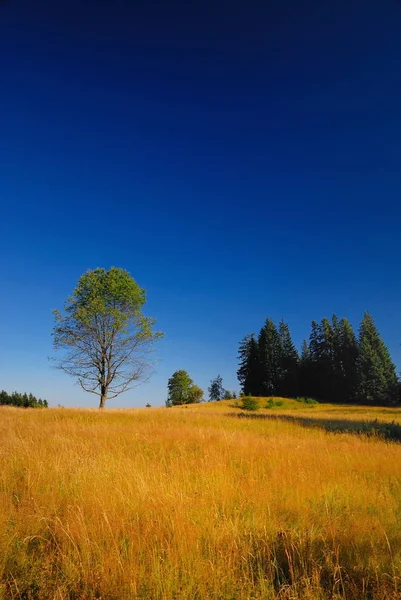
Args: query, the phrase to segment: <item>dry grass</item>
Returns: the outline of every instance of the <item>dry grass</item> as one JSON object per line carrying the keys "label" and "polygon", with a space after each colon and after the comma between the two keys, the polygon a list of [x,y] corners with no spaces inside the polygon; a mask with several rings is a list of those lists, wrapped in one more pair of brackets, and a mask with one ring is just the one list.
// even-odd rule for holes
{"label": "dry grass", "polygon": [[[236,419],[227,416],[230,402],[213,406],[200,406],[187,409],[151,409],[131,411],[0,409],[0,599],[51,600],[137,599],[306,600],[393,600],[401,598],[401,444],[348,434],[334,434],[282,420]],[[353,417],[353,409],[339,410],[320,406],[303,412],[322,416],[330,414]],[[370,409],[376,418],[388,419],[385,411]]]}

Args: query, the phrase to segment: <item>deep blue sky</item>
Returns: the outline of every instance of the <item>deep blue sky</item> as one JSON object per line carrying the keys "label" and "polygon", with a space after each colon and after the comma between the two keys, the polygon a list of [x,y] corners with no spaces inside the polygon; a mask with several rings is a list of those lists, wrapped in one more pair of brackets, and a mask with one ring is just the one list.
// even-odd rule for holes
{"label": "deep blue sky", "polygon": [[0,4],[0,199],[1,203],[0,388],[32,391],[54,404],[96,406],[96,397],[81,392],[66,376],[50,369],[52,309],[59,308],[87,268],[118,266],[127,269],[148,293],[147,313],[155,317],[165,336],[157,354],[160,361],[151,382],[111,402],[108,406],[140,406],[165,402],[167,378],[178,368],[187,369],[198,384],[206,388],[210,379],[220,372],[227,387],[236,389],[237,343],[247,332],[258,331],[267,316],[287,319],[297,345],[309,334],[311,320],[335,313],[349,318],[356,327],[365,309],[373,315],[399,369],[401,365],[401,201],[401,3],[391,0],[187,1],[176,3],[161,1],[10,0]]}

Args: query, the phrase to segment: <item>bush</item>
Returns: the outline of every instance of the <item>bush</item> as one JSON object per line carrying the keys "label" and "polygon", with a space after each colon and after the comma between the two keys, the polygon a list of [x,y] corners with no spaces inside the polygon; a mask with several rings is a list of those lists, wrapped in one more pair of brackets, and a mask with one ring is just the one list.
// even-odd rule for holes
{"label": "bush", "polygon": [[280,400],[275,401],[271,398],[268,399],[268,400],[265,408],[269,409],[283,406],[284,402]]}
{"label": "bush", "polygon": [[249,396],[246,396],[241,399],[241,400],[240,408],[244,409],[242,410],[255,411],[259,409],[259,402],[257,398]]}
{"label": "bush", "polygon": [[309,405],[316,405],[320,403],[316,400],[312,398],[306,397],[298,397],[297,396],[296,401],[302,403]]}

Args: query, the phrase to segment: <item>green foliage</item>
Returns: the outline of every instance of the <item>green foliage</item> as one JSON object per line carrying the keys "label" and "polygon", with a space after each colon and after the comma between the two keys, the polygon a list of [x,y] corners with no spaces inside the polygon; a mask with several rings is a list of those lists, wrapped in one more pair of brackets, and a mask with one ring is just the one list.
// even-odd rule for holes
{"label": "green foliage", "polygon": [[189,402],[187,403],[199,403],[202,401],[203,397],[203,390],[198,386],[194,384],[195,385],[192,385],[189,391]]}
{"label": "green foliage", "polygon": [[308,342],[304,339],[302,344],[299,369],[298,393],[303,394],[308,394],[310,387],[310,378],[311,374],[312,364],[311,356]]}
{"label": "green foliage", "polygon": [[53,332],[54,348],[66,352],[58,362],[59,368],[75,378],[83,389],[100,397],[100,407],[104,406],[107,397],[113,398],[148,378],[150,365],[149,355],[154,343],[161,338],[162,333],[153,331],[154,320],[144,316],[142,310],[146,300],[145,292],[125,270],[113,267],[108,270],[98,268],[87,272],[81,276],[71,297],[66,301],[63,314],[56,310],[54,314],[56,323]]}
{"label": "green foliage", "polygon": [[276,402],[273,398],[269,398],[267,401],[265,408],[269,409],[282,407],[284,404],[284,402],[280,400],[276,400]]}
{"label": "green foliage", "polygon": [[248,394],[259,395],[260,391],[260,364],[258,343],[253,334],[244,337],[239,346],[239,368],[237,372],[238,379],[241,385],[242,393],[246,395]]}
{"label": "green foliage", "polygon": [[297,402],[312,406],[317,405],[320,403],[316,400],[312,398],[308,397],[297,397],[296,400]]}
{"label": "green foliage", "polygon": [[237,374],[244,394],[251,394],[256,396],[277,395],[290,397],[296,394],[298,390],[299,364],[299,359],[297,351],[292,341],[288,325],[282,320],[278,329],[271,319],[267,319],[265,325],[261,328],[257,341],[253,335],[246,336],[240,345],[240,366]]}
{"label": "green foliage", "polygon": [[203,395],[203,390],[192,382],[193,381],[185,370],[177,370],[168,381],[168,397],[166,403],[167,407],[201,402]]}
{"label": "green foliage", "polygon": [[222,400],[225,396],[226,392],[223,387],[222,383],[222,379],[220,375],[216,375],[218,376],[213,380],[212,380],[208,389],[209,395],[209,401],[213,402]]}
{"label": "green foliage", "polygon": [[41,398],[37,398],[32,394],[13,392],[10,394],[3,390],[0,393],[0,405],[5,405],[21,407],[26,408],[47,408],[48,404],[47,400],[42,400]]}
{"label": "green foliage", "polygon": [[274,322],[270,318],[266,320],[265,324],[260,331],[258,340],[260,371],[260,384],[259,395],[266,396],[271,395],[275,395],[278,391],[283,374],[283,368],[281,360],[282,356],[282,349],[280,336]]}
{"label": "green foliage", "polygon": [[336,402],[351,402],[355,399],[357,378],[356,373],[356,363],[358,355],[358,344],[351,325],[347,319],[339,319],[334,314],[331,322],[325,317],[319,325],[315,320],[312,324],[309,346],[304,342],[301,356],[299,393],[303,395],[309,395],[325,401]]}
{"label": "green foliage", "polygon": [[324,318],[319,325],[316,321],[312,321],[312,328],[309,345],[310,359],[309,390],[308,388],[307,393],[320,399],[328,401],[332,399],[333,391],[333,378],[334,359],[333,336],[333,329],[329,319]]}
{"label": "green foliage", "polygon": [[391,360],[389,352],[381,338],[375,325],[373,319],[369,313],[365,313],[361,323],[359,337],[359,352],[357,366],[358,381],[357,392],[358,400],[362,403],[391,403],[398,401],[398,383],[394,365]]}
{"label": "green foliage", "polygon": [[390,354],[379,334],[370,315],[366,313],[362,322],[358,340],[348,319],[332,316],[331,320],[323,318],[320,323],[312,321],[309,342],[304,339],[300,358],[292,341],[288,325],[282,320],[277,328],[272,319],[267,319],[256,341],[253,335],[246,336],[240,344],[238,377],[244,394],[252,394],[253,396],[306,397],[328,402],[353,402],[383,404],[401,402],[401,384],[397,378]]}
{"label": "green foliage", "polygon": [[280,349],[279,347],[280,357],[279,361],[280,367],[280,377],[276,394],[281,397],[293,397],[298,393],[299,377],[299,355],[292,340],[288,324],[282,320],[279,324],[279,329]]}
{"label": "green foliage", "polygon": [[228,390],[225,390],[224,395],[224,399],[227,400],[234,399],[235,397],[235,392],[232,392]]}
{"label": "green foliage", "polygon": [[245,396],[241,398],[240,408],[244,410],[251,411],[257,411],[259,408],[259,402],[257,398],[250,396]]}
{"label": "green foliage", "polygon": [[359,349],[357,339],[352,327],[348,320],[343,317],[339,323],[335,339],[336,343],[334,351],[335,361],[335,390],[336,398],[339,398],[346,402],[351,402],[356,399],[357,389],[357,365]]}

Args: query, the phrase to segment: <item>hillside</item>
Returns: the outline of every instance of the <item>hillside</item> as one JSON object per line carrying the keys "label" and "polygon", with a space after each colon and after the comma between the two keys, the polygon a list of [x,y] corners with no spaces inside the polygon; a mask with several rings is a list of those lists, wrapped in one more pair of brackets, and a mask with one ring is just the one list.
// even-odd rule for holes
{"label": "hillside", "polygon": [[401,574],[401,526],[398,513],[401,502],[401,445],[374,435],[328,433],[325,428],[281,417],[295,417],[358,422],[376,418],[382,423],[398,419],[398,410],[322,405],[298,408],[292,400],[275,409],[259,409],[256,418],[237,418],[241,411],[229,401],[186,408],[100,411],[59,409],[43,411],[5,407],[0,408],[1,451],[0,456],[0,598],[5,599],[172,599],[311,600],[336,599],[359,600],[387,600],[401,598],[398,588]]}

